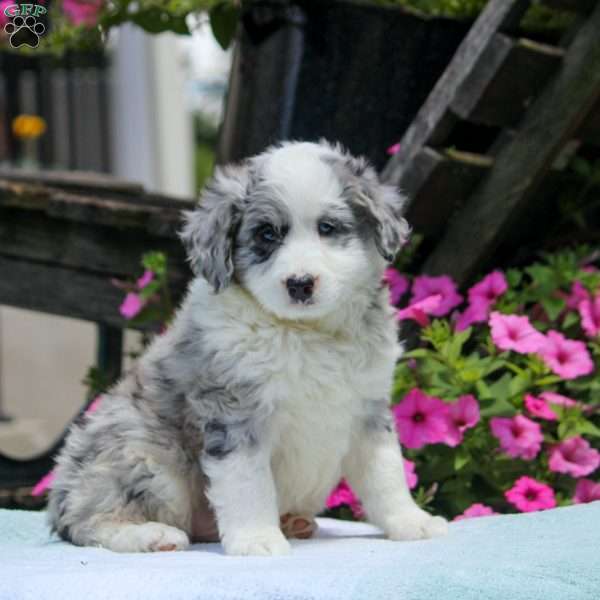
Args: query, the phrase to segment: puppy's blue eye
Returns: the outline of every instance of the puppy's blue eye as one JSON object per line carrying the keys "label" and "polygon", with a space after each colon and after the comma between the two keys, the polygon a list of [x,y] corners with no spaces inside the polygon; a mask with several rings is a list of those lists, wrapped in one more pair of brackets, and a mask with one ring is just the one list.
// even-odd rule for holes
{"label": "puppy's blue eye", "polygon": [[335,225],[329,222],[323,221],[318,223],[318,228],[319,234],[323,236],[327,236],[333,234],[336,230],[336,229]]}
{"label": "puppy's blue eye", "polygon": [[270,225],[264,225],[258,229],[257,234],[260,240],[267,243],[272,243],[278,240],[278,236],[274,228]]}

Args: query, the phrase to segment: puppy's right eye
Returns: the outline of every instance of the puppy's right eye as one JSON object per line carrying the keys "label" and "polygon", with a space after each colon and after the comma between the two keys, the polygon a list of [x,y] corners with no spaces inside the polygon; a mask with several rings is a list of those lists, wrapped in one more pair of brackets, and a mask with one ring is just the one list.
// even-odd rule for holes
{"label": "puppy's right eye", "polygon": [[276,231],[271,225],[265,224],[258,229],[257,233],[257,237],[262,241],[266,243],[273,243],[278,240],[278,236]]}

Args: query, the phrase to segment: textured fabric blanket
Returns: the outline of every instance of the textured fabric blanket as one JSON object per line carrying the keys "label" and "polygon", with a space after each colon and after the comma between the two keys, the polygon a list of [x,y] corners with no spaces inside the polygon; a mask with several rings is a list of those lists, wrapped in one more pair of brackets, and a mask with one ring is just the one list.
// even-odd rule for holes
{"label": "textured fabric blanket", "polygon": [[322,600],[327,599],[356,600],[471,600],[600,600],[600,502],[553,510],[541,513],[480,518],[453,523],[448,537],[436,540],[402,543],[386,541],[369,525],[321,519],[319,538],[293,542],[292,556],[273,558],[241,558],[224,556],[217,544],[195,545],[186,552],[147,554],[118,554],[99,548],[79,548],[50,537],[43,514],[0,510],[0,600],[92,600],[97,599],[192,600]]}

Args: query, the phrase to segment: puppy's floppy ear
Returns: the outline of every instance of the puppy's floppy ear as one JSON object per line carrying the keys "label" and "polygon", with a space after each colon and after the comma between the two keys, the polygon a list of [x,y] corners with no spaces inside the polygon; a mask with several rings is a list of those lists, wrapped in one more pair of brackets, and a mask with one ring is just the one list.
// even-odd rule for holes
{"label": "puppy's floppy ear", "polygon": [[215,173],[202,192],[198,207],[194,211],[184,211],[184,225],[180,235],[188,254],[188,259],[195,274],[204,277],[212,286],[217,293],[230,283],[234,270],[233,256],[236,233],[240,221],[247,192],[249,177],[246,165],[217,168]]}
{"label": "puppy's floppy ear", "polygon": [[405,203],[405,198],[395,186],[384,184],[380,182],[373,168],[368,165],[364,159],[349,158],[346,163],[352,174],[354,179],[352,203],[359,216],[359,220],[367,224],[372,232],[375,245],[378,251],[388,262],[392,262],[395,256],[410,235],[410,228],[407,222],[402,216]]}

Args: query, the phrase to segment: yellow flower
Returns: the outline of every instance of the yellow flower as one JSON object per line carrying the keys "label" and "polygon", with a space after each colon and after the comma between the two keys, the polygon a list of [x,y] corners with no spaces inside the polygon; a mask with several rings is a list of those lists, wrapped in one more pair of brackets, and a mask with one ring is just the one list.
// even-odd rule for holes
{"label": "yellow flower", "polygon": [[28,139],[33,139],[42,135],[46,129],[46,123],[43,118],[35,115],[30,115],[22,114],[14,118],[12,122],[12,130],[14,135],[19,138]]}

